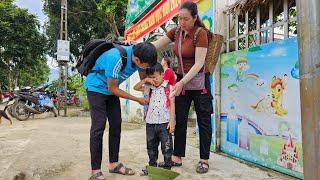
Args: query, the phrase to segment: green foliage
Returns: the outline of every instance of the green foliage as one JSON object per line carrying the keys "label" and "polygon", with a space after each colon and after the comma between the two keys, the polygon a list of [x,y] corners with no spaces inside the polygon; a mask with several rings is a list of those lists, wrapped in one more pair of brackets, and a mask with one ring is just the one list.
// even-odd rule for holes
{"label": "green foliage", "polygon": [[127,5],[127,1],[125,0],[102,0],[97,3],[98,7],[98,9],[104,11],[104,13],[119,13],[119,10],[123,10],[124,7],[125,9]]}
{"label": "green foliage", "polygon": [[[111,0],[113,1],[105,0],[68,0],[68,38],[71,42],[70,47],[72,62],[79,56],[82,49],[85,44],[91,39],[106,38],[109,33],[114,32],[113,28],[119,28],[115,30],[119,31],[122,35],[124,31],[124,22],[126,7],[126,0]],[[54,57],[57,50],[56,45],[57,41],[60,37],[59,30],[60,32],[60,24],[61,8],[60,1],[54,0],[44,0],[44,11],[48,18],[49,19],[45,26],[45,30],[49,40],[49,55]],[[110,15],[116,15],[114,21],[110,22],[107,17]]]}
{"label": "green foliage", "polygon": [[48,77],[50,72],[50,68],[47,66],[46,61],[45,59],[38,59],[34,65],[27,68],[21,68],[20,77],[19,75],[18,84],[21,86],[31,86],[36,87],[41,85],[48,80]]}
{"label": "green foliage", "polygon": [[86,93],[85,89],[83,85],[84,80],[80,77],[82,76],[76,75],[74,75],[70,77],[68,81],[68,89],[73,89],[77,91],[77,95],[79,95],[84,96]]}
{"label": "green foliage", "polygon": [[117,36],[121,36],[122,32],[124,31],[124,27],[125,19],[126,14],[127,0],[102,0],[97,3],[98,11],[105,17],[107,24],[111,34],[113,34]]}
{"label": "green foliage", "polygon": [[45,35],[40,32],[40,26],[35,15],[31,14],[25,9],[18,8],[11,0],[1,0],[0,4],[0,78],[1,76],[0,86],[12,89],[16,86],[33,85],[40,85],[46,81],[49,73],[48,67],[46,64],[46,59],[45,55],[47,51],[46,39]]}
{"label": "green foliage", "polygon": [[82,106],[83,109],[85,110],[89,110],[89,105],[88,101],[86,97],[86,91],[83,85],[83,81],[85,81],[78,75],[75,75],[71,76],[68,82],[68,89],[72,89],[76,90],[76,94],[80,99]]}
{"label": "green foliage", "polygon": [[[88,101],[86,97],[86,91],[83,85],[84,79],[83,79],[78,75],[73,75],[68,78],[68,90],[75,90],[76,92],[76,94],[80,99],[82,107],[85,110],[89,110],[89,105]],[[56,91],[59,84],[59,80],[57,80],[52,82],[49,88],[49,91]]]}
{"label": "green foliage", "polygon": [[[68,18],[67,16],[68,24],[68,38],[71,42],[70,46],[70,50],[73,56],[71,58],[79,56],[81,50],[85,43],[94,38],[103,38],[107,35],[108,31],[106,28],[106,22],[101,14],[99,14],[97,8],[95,0],[68,0]],[[49,45],[50,49],[49,54],[50,56],[54,57],[57,50],[56,44],[58,39],[60,38],[60,30],[61,8],[61,1],[51,0],[44,0],[44,12],[48,17],[48,21],[45,25],[45,30],[49,40]]]}

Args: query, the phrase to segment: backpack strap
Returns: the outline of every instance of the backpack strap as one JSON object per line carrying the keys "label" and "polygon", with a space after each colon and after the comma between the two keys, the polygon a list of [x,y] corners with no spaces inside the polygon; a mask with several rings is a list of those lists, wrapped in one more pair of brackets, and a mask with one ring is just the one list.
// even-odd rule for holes
{"label": "backpack strap", "polygon": [[195,48],[196,46],[196,44],[199,33],[201,29],[201,27],[198,27],[194,35],[193,44]]}
{"label": "backpack strap", "polygon": [[165,94],[166,98],[166,107],[169,108],[170,106],[170,86],[168,83],[167,85],[164,89]]}
{"label": "backpack strap", "polygon": [[145,120],[148,113],[149,109],[149,105],[152,93],[152,89],[150,87],[149,92],[148,99],[149,103],[145,106],[147,106],[144,116],[144,118]]}
{"label": "backpack strap", "polygon": [[149,94],[149,98],[148,96],[149,100],[150,100],[152,93],[152,89],[150,87]]}
{"label": "backpack strap", "polygon": [[180,26],[178,26],[175,31],[174,40],[175,41],[179,39],[178,37],[180,29],[181,29]]}
{"label": "backpack strap", "polygon": [[125,48],[120,45],[113,43],[114,47],[117,48],[120,53],[121,58],[122,62],[121,72],[122,71],[123,71],[127,63],[127,53],[125,49]]}
{"label": "backpack strap", "polygon": [[[115,49],[116,48],[120,53],[121,60],[122,62],[122,66],[120,71],[123,71],[125,69],[127,62],[127,53],[125,49],[125,48],[118,44],[113,43]],[[89,73],[97,73],[101,74],[105,73],[105,70],[90,70]]]}

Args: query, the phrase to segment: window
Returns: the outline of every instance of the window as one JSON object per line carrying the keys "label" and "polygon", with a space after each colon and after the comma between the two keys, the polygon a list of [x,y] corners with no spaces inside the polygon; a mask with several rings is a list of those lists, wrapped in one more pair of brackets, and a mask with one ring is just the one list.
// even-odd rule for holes
{"label": "window", "polygon": [[[227,13],[227,17],[228,21],[227,26],[228,32],[226,42],[227,52],[230,52],[247,48],[262,44],[285,39],[291,37],[295,37],[297,33],[297,28],[296,5],[295,0],[275,0],[259,1],[248,0],[247,4],[239,8],[239,7],[232,6],[228,9]],[[242,9],[239,11],[235,10],[235,8]]]}

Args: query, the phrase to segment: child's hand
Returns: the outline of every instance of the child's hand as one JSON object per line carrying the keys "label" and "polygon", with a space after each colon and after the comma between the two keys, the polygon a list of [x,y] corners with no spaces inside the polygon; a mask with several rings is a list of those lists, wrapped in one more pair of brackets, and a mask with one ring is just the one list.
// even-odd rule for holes
{"label": "child's hand", "polygon": [[169,133],[171,134],[174,133],[175,127],[175,125],[173,121],[170,121],[168,124],[167,129],[169,129]]}
{"label": "child's hand", "polygon": [[147,100],[144,98],[138,98],[137,101],[140,105],[147,105],[148,104],[148,100]]}
{"label": "child's hand", "polygon": [[150,83],[148,84],[154,85],[154,80],[151,78],[146,78],[144,79],[145,83]]}

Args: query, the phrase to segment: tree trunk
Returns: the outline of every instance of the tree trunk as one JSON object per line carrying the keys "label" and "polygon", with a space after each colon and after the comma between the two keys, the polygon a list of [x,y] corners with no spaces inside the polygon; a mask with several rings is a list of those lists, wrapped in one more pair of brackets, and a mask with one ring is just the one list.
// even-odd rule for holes
{"label": "tree trunk", "polygon": [[2,84],[0,82],[0,102],[2,102]]}
{"label": "tree trunk", "polygon": [[12,76],[11,71],[9,71],[8,76],[8,85],[9,91],[13,91],[12,84],[13,86],[12,80]]}
{"label": "tree trunk", "polygon": [[109,25],[111,32],[112,33],[116,35],[118,38],[120,35],[120,34],[118,30],[117,24],[115,20],[115,14],[113,13],[110,13],[106,14],[106,20],[108,25]]}
{"label": "tree trunk", "polygon": [[[18,87],[18,79],[16,77],[14,80],[14,88]],[[19,88],[20,88],[20,87],[19,86]]]}

